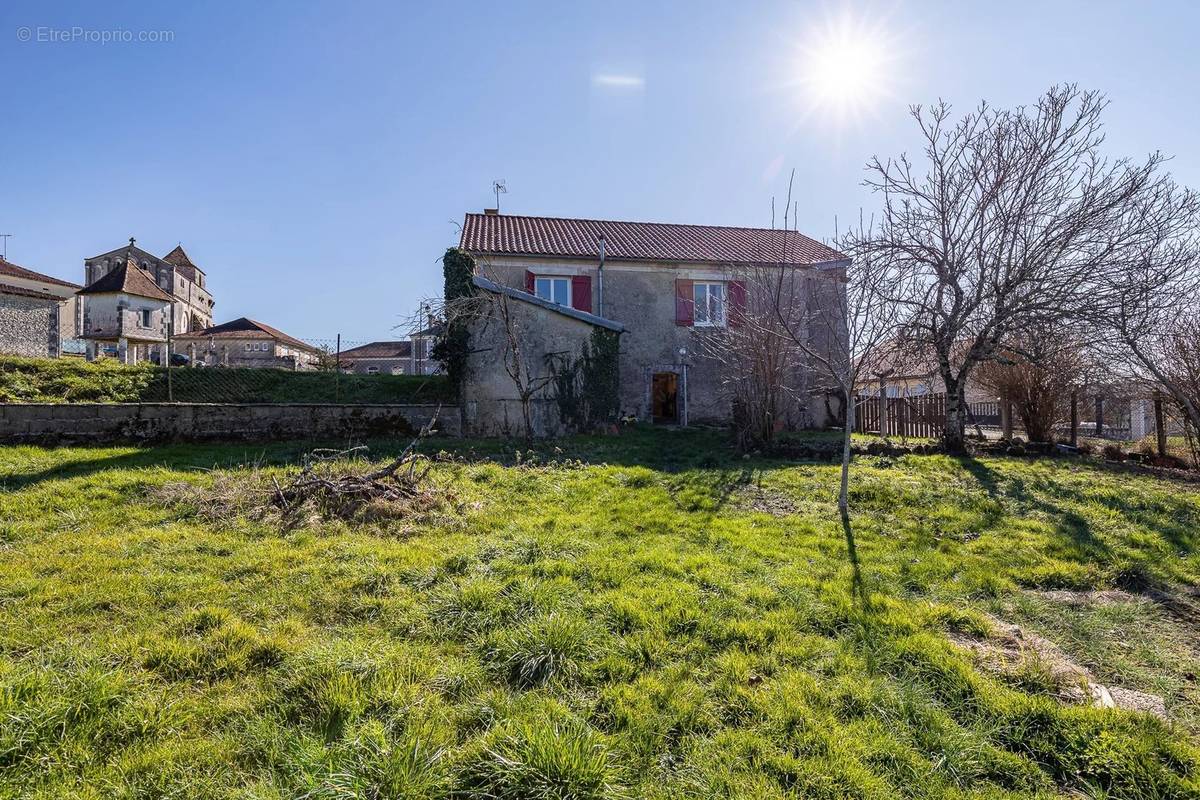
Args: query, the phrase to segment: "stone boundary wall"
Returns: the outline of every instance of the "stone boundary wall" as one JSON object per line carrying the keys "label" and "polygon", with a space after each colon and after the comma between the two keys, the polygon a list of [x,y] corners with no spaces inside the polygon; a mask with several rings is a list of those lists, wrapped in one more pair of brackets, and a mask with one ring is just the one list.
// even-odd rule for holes
{"label": "stone boundary wall", "polygon": [[[438,405],[230,404],[158,403],[125,404],[0,404],[0,443],[57,444],[136,442],[260,441],[298,439],[340,439],[414,434],[437,413]],[[441,435],[461,436],[461,419],[457,406],[442,406],[436,429]]]}

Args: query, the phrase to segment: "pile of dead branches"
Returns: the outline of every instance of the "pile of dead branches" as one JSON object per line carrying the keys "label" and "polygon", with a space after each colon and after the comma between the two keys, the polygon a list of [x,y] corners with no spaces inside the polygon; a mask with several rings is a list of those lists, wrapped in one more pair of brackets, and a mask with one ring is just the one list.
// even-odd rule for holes
{"label": "pile of dead branches", "polygon": [[436,491],[426,479],[433,464],[432,460],[416,451],[419,443],[430,434],[437,414],[395,459],[380,468],[365,472],[346,471],[345,463],[365,456],[367,448],[361,445],[343,450],[317,449],[306,455],[300,474],[283,486],[272,475],[273,503],[280,510],[285,522],[296,521],[314,509],[323,518],[356,519],[368,510],[427,508],[437,504]]}
{"label": "pile of dead branches", "polygon": [[428,475],[440,456],[431,458],[416,451],[422,439],[430,435],[436,415],[394,460],[378,468],[366,461],[367,447],[361,446],[341,450],[317,449],[304,456],[300,471],[289,480],[256,464],[250,474],[215,471],[210,485],[176,481],[151,489],[151,497],[163,505],[208,522],[226,522],[240,518],[259,522],[278,523],[286,530],[330,520],[389,523],[402,520],[407,525],[435,522],[458,505],[454,490],[437,482]]}

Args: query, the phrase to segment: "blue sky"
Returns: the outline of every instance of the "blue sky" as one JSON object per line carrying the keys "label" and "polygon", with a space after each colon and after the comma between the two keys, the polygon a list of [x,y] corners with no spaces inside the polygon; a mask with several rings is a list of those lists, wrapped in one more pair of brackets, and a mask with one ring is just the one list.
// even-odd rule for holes
{"label": "blue sky", "polygon": [[[10,233],[8,257],[19,265],[79,281],[84,258],[120,246],[130,236],[161,255],[180,242],[208,274],[218,321],[249,315],[303,338],[385,339],[421,297],[440,292],[439,255],[456,240],[463,214],[492,205],[491,180],[506,179],[503,212],[714,224],[769,225],[772,195],[782,204],[788,172],[795,167],[799,228],[821,239],[874,203],[861,184],[865,159],[914,146],[907,104],[944,98],[963,108],[985,98],[999,106],[1031,101],[1053,82],[1074,81],[1109,94],[1108,149],[1114,156],[1160,150],[1175,156],[1170,168],[1182,183],[1200,188],[1200,59],[1192,37],[1200,25],[1198,3],[773,2],[745,3],[662,2],[537,3],[496,0],[485,3],[6,3],[0,10],[0,104],[0,233]],[[852,100],[833,104],[811,76],[839,76],[838,48],[871,63]],[[45,41],[74,27],[87,31],[171,31],[171,42]]]}

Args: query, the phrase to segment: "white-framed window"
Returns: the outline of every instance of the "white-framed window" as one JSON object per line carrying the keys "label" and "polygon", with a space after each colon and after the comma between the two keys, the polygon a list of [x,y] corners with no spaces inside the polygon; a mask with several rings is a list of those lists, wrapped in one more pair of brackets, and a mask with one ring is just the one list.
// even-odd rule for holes
{"label": "white-framed window", "polygon": [[724,327],[726,323],[726,287],[724,283],[718,282],[697,282],[693,284],[694,315],[694,326]]}
{"label": "white-framed window", "polygon": [[379,373],[379,367],[373,365],[366,368],[366,374],[375,375]]}
{"label": "white-framed window", "polygon": [[139,323],[142,328],[149,328],[151,325],[151,310],[147,309],[142,309],[139,313]]}
{"label": "white-framed window", "polygon": [[248,342],[244,344],[244,350],[247,351],[251,351],[253,348],[253,343]]}
{"label": "white-framed window", "polygon": [[570,289],[571,279],[567,277],[536,277],[534,283],[536,296],[554,303],[566,306],[571,306]]}

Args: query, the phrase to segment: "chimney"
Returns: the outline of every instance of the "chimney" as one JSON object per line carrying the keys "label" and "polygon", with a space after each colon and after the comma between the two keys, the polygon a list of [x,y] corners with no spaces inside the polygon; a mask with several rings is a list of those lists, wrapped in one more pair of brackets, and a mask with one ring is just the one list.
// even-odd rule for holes
{"label": "chimney", "polygon": [[499,212],[498,208],[484,208],[483,214],[489,216],[498,216]]}

